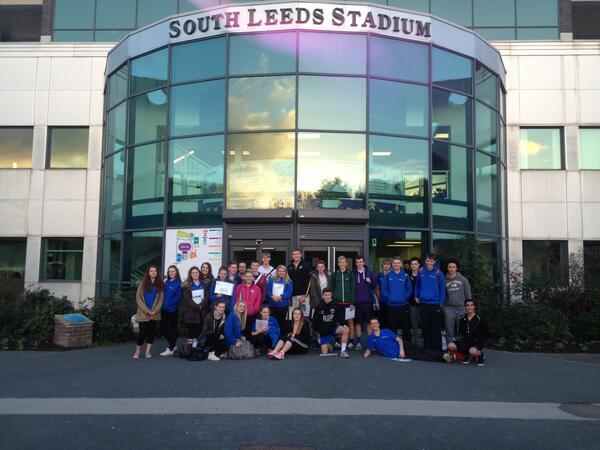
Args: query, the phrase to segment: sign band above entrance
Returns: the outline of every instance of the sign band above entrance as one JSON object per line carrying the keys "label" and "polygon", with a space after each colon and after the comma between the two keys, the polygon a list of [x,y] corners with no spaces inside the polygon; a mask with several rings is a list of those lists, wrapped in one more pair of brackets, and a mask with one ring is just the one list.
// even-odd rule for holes
{"label": "sign band above entrance", "polygon": [[323,4],[299,3],[292,7],[290,4],[252,5],[226,8],[208,11],[169,20],[169,37],[172,42],[184,41],[229,32],[243,32],[299,29],[308,30],[359,32],[371,31],[387,35],[425,41],[431,38],[432,24],[427,17],[363,5],[350,5],[344,6]]}

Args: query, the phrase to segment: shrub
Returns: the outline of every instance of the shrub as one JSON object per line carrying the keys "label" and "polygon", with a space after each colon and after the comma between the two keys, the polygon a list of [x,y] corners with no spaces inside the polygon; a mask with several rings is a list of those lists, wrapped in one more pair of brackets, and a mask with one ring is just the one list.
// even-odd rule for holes
{"label": "shrub", "polygon": [[134,296],[130,292],[122,291],[108,298],[90,301],[82,308],[81,312],[94,321],[94,341],[98,344],[122,343],[132,341],[135,336],[130,325],[130,318],[136,311],[136,306]]}

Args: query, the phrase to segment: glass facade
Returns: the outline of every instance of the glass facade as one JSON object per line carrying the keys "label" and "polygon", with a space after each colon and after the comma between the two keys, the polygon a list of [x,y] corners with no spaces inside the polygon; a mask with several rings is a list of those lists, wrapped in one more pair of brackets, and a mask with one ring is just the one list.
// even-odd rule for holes
{"label": "glass facade", "polygon": [[361,214],[368,222],[372,256],[377,261],[386,256],[418,256],[437,247],[446,252],[457,239],[466,238],[493,244],[498,259],[505,234],[504,206],[500,192],[505,170],[503,142],[498,136],[505,127],[500,110],[504,97],[499,77],[478,61],[432,45],[365,34],[284,32],[224,36],[176,44],[131,60],[108,76],[101,241],[102,255],[101,281],[105,283],[131,283],[151,261],[161,263],[164,229],[170,227],[222,225],[226,213],[251,219],[274,210],[292,210],[292,220],[302,213],[334,218],[339,214]]}

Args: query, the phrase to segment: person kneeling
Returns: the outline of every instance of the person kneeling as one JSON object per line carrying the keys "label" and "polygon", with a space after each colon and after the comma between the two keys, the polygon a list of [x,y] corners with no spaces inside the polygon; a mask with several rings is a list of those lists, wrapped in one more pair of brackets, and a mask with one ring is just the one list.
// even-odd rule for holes
{"label": "person kneeling", "polygon": [[328,356],[332,354],[333,348],[332,346],[335,341],[336,336],[340,336],[341,342],[341,351],[339,356],[345,359],[350,357],[347,351],[348,339],[350,331],[348,325],[340,325],[338,321],[338,312],[337,307],[333,301],[331,288],[324,288],[322,292],[322,301],[315,310],[313,317],[313,325],[319,336],[319,343],[321,350],[320,356]]}
{"label": "person kneeling", "polygon": [[225,339],[225,328],[226,318],[225,314],[226,304],[224,300],[218,300],[215,304],[214,309],[205,317],[201,339],[204,343],[204,351],[208,353],[207,359],[210,361],[219,361],[220,359],[219,355],[224,356],[228,349],[227,341]]}
{"label": "person kneeling", "polygon": [[399,359],[410,359],[435,362],[452,362],[452,358],[440,351],[421,348],[409,342],[406,342],[389,329],[381,329],[379,319],[373,317],[370,322],[371,328],[371,332],[369,335],[367,348],[363,356],[367,359],[371,354],[371,352],[375,350],[383,356],[388,358]]}
{"label": "person kneeling", "polygon": [[486,341],[489,336],[489,329],[486,321],[476,314],[476,306],[473,300],[469,299],[464,302],[466,308],[467,314],[459,320],[458,334],[459,336],[455,341],[448,344],[448,349],[449,353],[455,360],[464,362],[463,364],[475,363],[479,366],[485,365],[485,356],[483,350]]}
{"label": "person kneeling", "polygon": [[257,355],[261,355],[261,349],[269,349],[269,355],[276,346],[280,336],[280,328],[277,320],[270,313],[270,308],[267,306],[263,306],[257,319],[254,324],[253,330],[250,335],[250,340],[253,344]]}
{"label": "person kneeling", "polygon": [[308,351],[310,339],[310,326],[306,318],[304,318],[302,310],[299,308],[294,308],[292,312],[292,320],[288,322],[288,328],[290,331],[285,338],[278,341],[273,351],[268,353],[268,357],[271,359],[283,360],[287,352],[294,354],[304,354]]}

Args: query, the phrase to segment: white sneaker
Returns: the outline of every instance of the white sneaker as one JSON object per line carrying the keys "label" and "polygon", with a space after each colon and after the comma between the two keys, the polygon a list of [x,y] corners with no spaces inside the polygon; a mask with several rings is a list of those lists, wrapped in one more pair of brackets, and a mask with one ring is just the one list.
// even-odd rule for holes
{"label": "white sneaker", "polygon": [[174,351],[169,349],[170,348],[166,348],[161,354],[160,352],[160,356],[172,356],[174,353]]}
{"label": "white sneaker", "polygon": [[352,350],[354,346],[352,342],[349,342],[347,345],[347,349]]}
{"label": "white sneaker", "polygon": [[217,356],[216,356],[215,352],[209,352],[207,359],[210,361],[220,361],[220,358]]}

